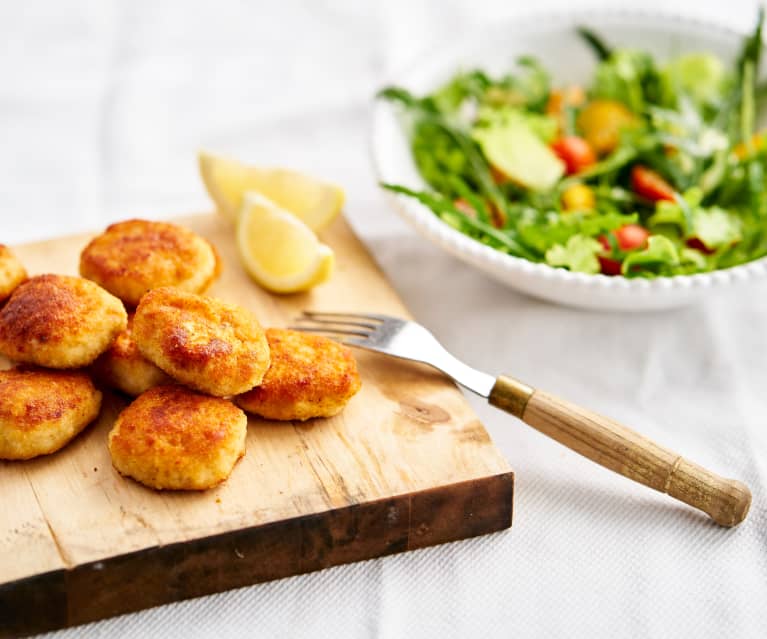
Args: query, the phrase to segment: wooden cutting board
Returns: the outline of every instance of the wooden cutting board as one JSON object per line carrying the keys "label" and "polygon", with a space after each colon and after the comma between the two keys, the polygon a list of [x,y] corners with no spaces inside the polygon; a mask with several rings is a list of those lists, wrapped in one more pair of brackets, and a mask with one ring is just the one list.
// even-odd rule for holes
{"label": "wooden cutting board", "polygon": [[[0,462],[0,636],[11,636],[74,625],[166,603],[351,562],[501,530],[511,525],[513,474],[455,385],[431,368],[357,350],[363,388],[339,417],[305,423],[280,423],[254,419],[250,421],[246,454],[223,486],[201,493],[155,492],[122,477],[111,467],[105,436],[126,400],[106,393],[101,418],[59,453],[26,462]],[[337,270],[332,281],[306,294],[273,297],[252,283],[239,265],[230,226],[214,215],[178,220],[212,241],[221,253],[225,271],[209,293],[252,309],[265,326],[286,326],[302,309],[379,312],[407,316],[407,310],[347,223],[340,218],[322,237],[337,253]],[[90,237],[79,235],[15,248],[31,274],[50,272],[76,274],[79,253]]]}

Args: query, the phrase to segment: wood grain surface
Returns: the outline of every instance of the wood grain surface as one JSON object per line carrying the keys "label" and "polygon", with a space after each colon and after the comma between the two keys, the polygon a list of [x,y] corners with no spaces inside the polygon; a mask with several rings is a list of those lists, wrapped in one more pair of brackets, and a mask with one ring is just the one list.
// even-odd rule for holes
{"label": "wood grain surface", "polygon": [[[511,525],[513,474],[459,391],[448,379],[427,367],[360,351],[356,352],[364,387],[339,417],[302,423],[282,423],[250,419],[246,454],[222,486],[202,493],[155,492],[119,476],[111,465],[106,445],[106,435],[126,399],[107,393],[100,418],[60,453],[26,462],[0,462],[0,636],[12,636],[77,624],[173,601],[327,567],[500,530]],[[337,252],[337,270],[331,282],[304,295],[272,296],[251,283],[238,263],[230,226],[214,215],[178,220],[213,241],[222,255],[225,271],[209,293],[252,309],[265,326],[286,326],[302,309],[381,312],[407,317],[407,310],[345,221],[340,218],[321,238]],[[89,235],[15,247],[30,273],[76,273],[79,254]]]}

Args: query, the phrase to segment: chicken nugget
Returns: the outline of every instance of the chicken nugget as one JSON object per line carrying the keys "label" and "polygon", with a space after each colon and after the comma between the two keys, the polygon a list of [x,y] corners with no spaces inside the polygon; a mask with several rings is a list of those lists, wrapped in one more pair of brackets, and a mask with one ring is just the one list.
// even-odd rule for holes
{"label": "chicken nugget", "polygon": [[354,357],[348,348],[328,338],[292,330],[271,328],[266,330],[270,351],[271,365],[259,386],[235,398],[235,402],[246,411],[274,420],[305,420],[318,417],[330,417],[341,412],[347,403],[360,389],[361,383]]}
{"label": "chicken nugget", "polygon": [[55,452],[64,446],[97,417],[101,406],[102,394],[95,388],[87,373],[76,371],[55,371],[32,368],[17,368],[0,372],[0,459],[13,460],[23,460]]}
{"label": "chicken nugget", "polygon": [[244,455],[247,421],[245,414],[228,400],[201,395],[176,384],[154,387],[138,397],[118,417],[108,437],[108,445],[114,467],[121,473],[155,489],[204,490],[219,484],[229,476],[236,462]]}
{"label": "chicken nugget", "polygon": [[92,367],[92,371],[95,381],[134,397],[156,386],[173,383],[170,377],[141,354],[132,337],[132,330],[133,316],[129,315],[127,329],[118,335],[108,350],[95,361]]}
{"label": "chicken nugget", "polygon": [[9,298],[13,291],[26,279],[27,275],[26,271],[21,263],[18,259],[7,246],[0,244],[0,305]]}
{"label": "chicken nugget", "polygon": [[93,239],[80,254],[80,275],[94,281],[132,307],[137,306],[142,296],[151,289],[166,286],[174,286],[186,291],[196,293],[205,291],[220,273],[220,261],[212,244],[188,229],[172,224],[134,219],[114,224],[108,227],[103,234]]}
{"label": "chicken nugget", "polygon": [[77,368],[89,365],[108,348],[114,339],[127,325],[127,314],[121,301],[94,283],[78,277],[48,274],[33,277],[18,287],[0,312],[0,353],[12,360],[56,369]]}
{"label": "chicken nugget", "polygon": [[244,308],[209,297],[184,292],[171,287],[153,289],[143,297],[136,311],[133,326],[133,339],[144,356],[176,380],[194,389],[216,396],[224,397],[244,392],[260,383],[269,365],[269,348],[263,329],[253,314]]}

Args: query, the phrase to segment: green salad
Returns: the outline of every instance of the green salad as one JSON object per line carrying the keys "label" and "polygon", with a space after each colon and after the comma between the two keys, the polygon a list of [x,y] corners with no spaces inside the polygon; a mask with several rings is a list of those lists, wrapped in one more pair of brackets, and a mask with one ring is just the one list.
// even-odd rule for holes
{"label": "green salad", "polygon": [[381,184],[385,189],[417,199],[448,225],[491,247],[511,255],[583,273],[649,278],[706,272],[747,262],[767,255],[767,135],[756,131],[758,105],[767,92],[757,81],[762,48],[762,11],[751,35],[745,38],[733,66],[708,53],[688,53],[662,63],[643,50],[613,47],[592,31],[581,27],[578,32],[597,57],[590,85],[553,87],[549,73],[532,56],[518,59],[514,71],[496,78],[479,69],[459,73],[436,91],[420,98],[397,86],[384,89],[379,95],[400,105],[416,166],[429,188],[419,191],[394,184]]}

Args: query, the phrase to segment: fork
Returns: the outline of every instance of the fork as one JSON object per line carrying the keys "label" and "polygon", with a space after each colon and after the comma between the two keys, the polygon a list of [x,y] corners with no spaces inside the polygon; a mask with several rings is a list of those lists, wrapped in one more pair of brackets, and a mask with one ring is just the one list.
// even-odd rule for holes
{"label": "fork", "polygon": [[446,374],[463,387],[489,400],[491,404],[507,412],[574,451],[611,470],[679,500],[708,514],[717,524],[727,527],[735,526],[745,519],[751,503],[751,494],[747,486],[737,480],[725,479],[669,450],[617,422],[540,390],[535,389],[509,376],[502,375],[496,378],[472,368],[451,355],[426,328],[415,322],[387,315],[370,313],[344,313],[304,311],[292,329],[332,336],[344,344],[430,365]]}

